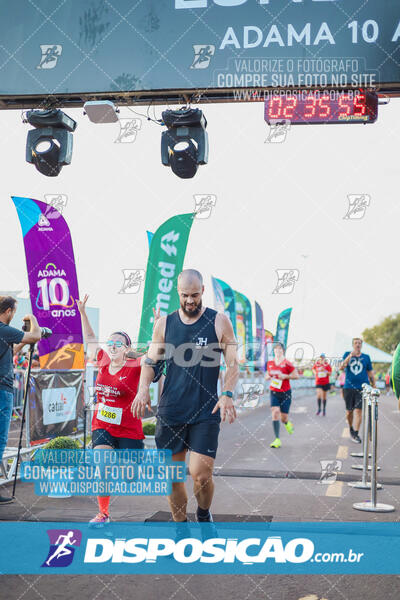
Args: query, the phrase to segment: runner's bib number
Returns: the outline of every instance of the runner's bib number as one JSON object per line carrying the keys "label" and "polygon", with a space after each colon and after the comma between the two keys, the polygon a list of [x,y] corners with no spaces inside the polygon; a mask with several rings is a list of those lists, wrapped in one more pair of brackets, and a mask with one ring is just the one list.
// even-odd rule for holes
{"label": "runner's bib number", "polygon": [[117,425],[121,424],[122,417],[122,413],[123,409],[120,407],[111,407],[104,404],[100,403],[98,408],[97,419],[112,424]]}
{"label": "runner's bib number", "polygon": [[271,378],[271,386],[278,389],[281,389],[283,381],[283,380],[275,378]]}
{"label": "runner's bib number", "polygon": [[321,378],[326,377],[328,375],[327,371],[321,370],[318,373],[318,377]]}

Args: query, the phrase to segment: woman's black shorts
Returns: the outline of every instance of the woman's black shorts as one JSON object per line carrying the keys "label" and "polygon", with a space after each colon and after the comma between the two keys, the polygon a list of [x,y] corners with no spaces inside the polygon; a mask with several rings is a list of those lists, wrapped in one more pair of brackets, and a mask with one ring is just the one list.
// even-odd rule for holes
{"label": "woman's black shorts", "polygon": [[329,391],[331,387],[331,384],[327,383],[329,384],[322,384],[316,385],[316,388],[319,388],[325,391]]}
{"label": "woman's black shorts", "polygon": [[106,445],[110,446],[115,449],[143,449],[144,445],[142,439],[137,439],[117,437],[111,435],[107,430],[103,429],[97,429],[92,432],[92,447],[94,448],[100,445]]}

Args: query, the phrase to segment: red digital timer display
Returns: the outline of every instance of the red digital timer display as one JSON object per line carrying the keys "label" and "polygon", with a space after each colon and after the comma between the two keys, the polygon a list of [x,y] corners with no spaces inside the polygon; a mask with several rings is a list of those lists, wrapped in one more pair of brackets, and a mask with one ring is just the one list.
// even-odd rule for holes
{"label": "red digital timer display", "polygon": [[354,91],[342,92],[315,92],[288,93],[284,95],[273,95],[265,100],[265,119],[269,124],[281,121],[289,121],[293,124],[346,123],[374,123],[378,115],[378,98],[376,94],[369,92]]}

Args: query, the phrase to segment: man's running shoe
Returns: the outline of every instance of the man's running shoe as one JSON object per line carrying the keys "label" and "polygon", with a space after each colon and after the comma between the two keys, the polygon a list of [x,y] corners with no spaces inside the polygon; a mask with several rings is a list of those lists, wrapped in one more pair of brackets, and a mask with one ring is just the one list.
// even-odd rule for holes
{"label": "man's running shoe", "polygon": [[316,413],[316,416],[320,415],[321,411],[319,409]]}
{"label": "man's running shoe", "polygon": [[94,518],[90,520],[89,525],[90,528],[101,528],[110,523],[110,519],[109,516],[102,513],[98,513]]}
{"label": "man's running shoe", "polygon": [[326,416],[326,411],[324,410],[322,414],[322,416]]}
{"label": "man's running shoe", "polygon": [[270,445],[271,448],[280,448],[281,446],[281,442],[280,438],[276,438]]}
{"label": "man's running shoe", "polygon": [[293,422],[292,424],[289,420],[288,422],[284,424],[286,429],[287,430],[289,434],[293,434],[294,430]]}
{"label": "man's running shoe", "polygon": [[192,537],[188,521],[184,521],[182,522],[175,522],[175,543],[178,543],[180,540]]}
{"label": "man's running shoe", "polygon": [[354,432],[351,438],[354,443],[358,443],[361,444],[362,442],[361,438],[359,437],[358,433]]}
{"label": "man's running shoe", "polygon": [[202,540],[203,542],[209,539],[219,538],[219,536],[210,510],[208,516],[204,518],[198,516],[197,511],[195,516],[196,520],[200,525],[200,529]]}
{"label": "man's running shoe", "polygon": [[200,517],[196,511],[195,517],[197,522],[201,523],[206,522],[213,522],[213,518],[211,513],[212,512],[208,511],[208,515],[204,517]]}

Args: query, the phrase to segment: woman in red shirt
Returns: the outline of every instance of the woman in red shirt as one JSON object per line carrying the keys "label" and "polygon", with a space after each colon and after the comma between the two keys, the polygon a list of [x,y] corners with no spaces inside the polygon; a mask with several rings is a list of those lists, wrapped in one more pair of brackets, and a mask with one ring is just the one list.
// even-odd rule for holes
{"label": "woman in red shirt", "polygon": [[327,360],[325,354],[321,354],[319,359],[315,363],[312,369],[315,375],[315,380],[317,393],[317,397],[318,409],[316,415],[320,415],[321,411],[321,402],[322,400],[323,410],[322,415],[326,417],[326,409],[327,393],[330,389],[330,384],[329,380],[332,369]]}
{"label": "woman in red shirt", "polygon": [[289,434],[292,434],[294,430],[293,424],[289,421],[288,417],[291,401],[291,394],[290,379],[298,379],[299,375],[297,369],[285,357],[283,344],[279,342],[274,344],[274,360],[268,361],[265,379],[270,381],[270,399],[271,405],[272,423],[275,436],[275,440],[269,446],[275,448],[281,447],[281,441],[279,436],[280,428],[280,422],[281,420]]}
{"label": "woman in red shirt", "polygon": [[[136,395],[141,371],[141,359],[131,349],[131,341],[128,335],[122,331],[115,332],[110,335],[106,343],[106,351],[101,349],[88,319],[85,309],[88,295],[81,301],[76,302],[81,315],[85,340],[90,347],[89,354],[96,354],[98,370],[95,389],[97,400],[92,421],[92,447],[98,449],[142,449],[144,437],[141,420],[133,416],[131,410],[131,404]],[[109,512],[110,496],[98,496],[99,513],[90,522],[93,527],[101,527],[110,522]],[[155,320],[160,316],[155,314]]]}

